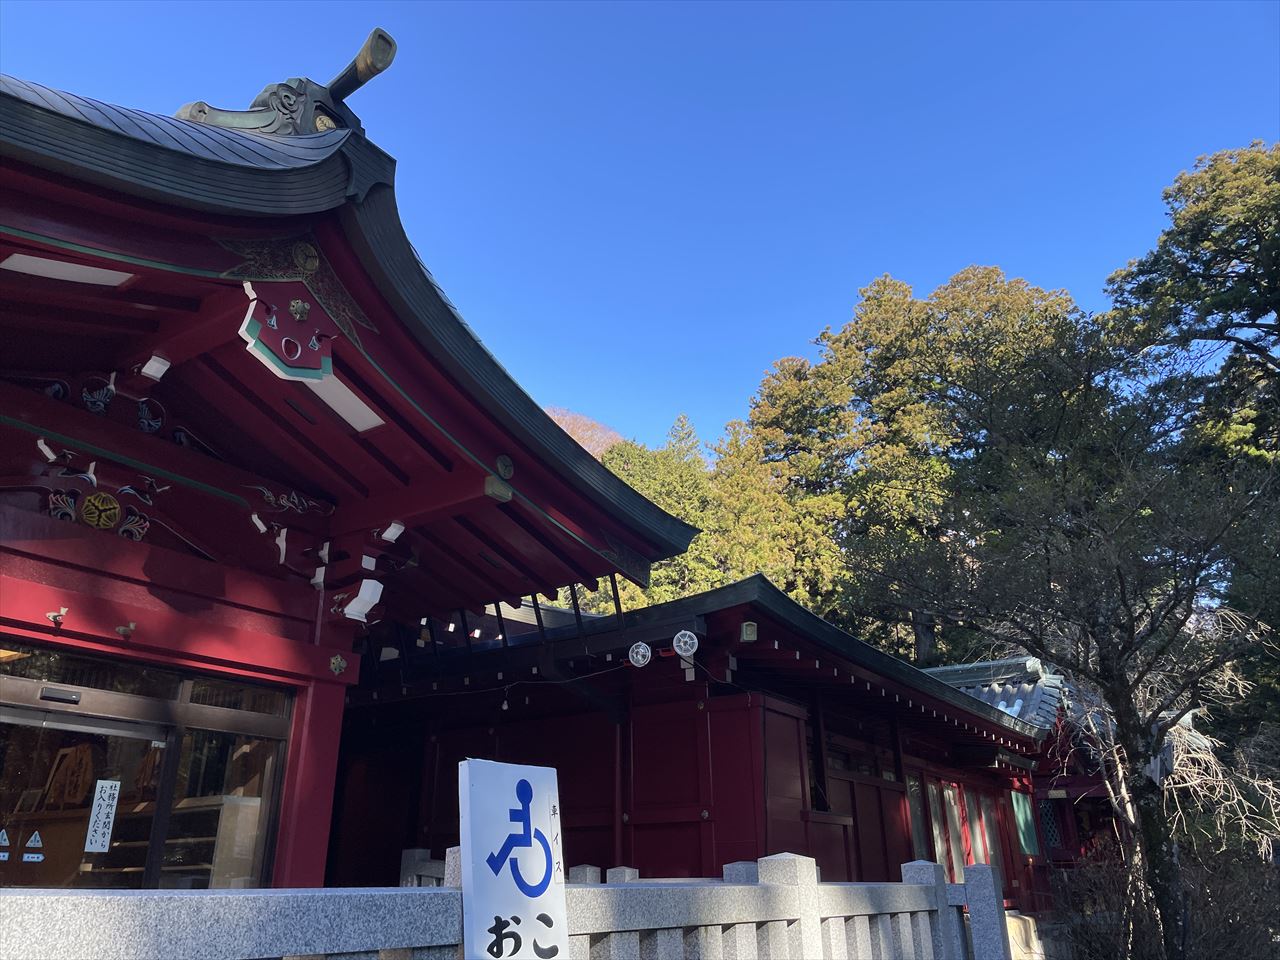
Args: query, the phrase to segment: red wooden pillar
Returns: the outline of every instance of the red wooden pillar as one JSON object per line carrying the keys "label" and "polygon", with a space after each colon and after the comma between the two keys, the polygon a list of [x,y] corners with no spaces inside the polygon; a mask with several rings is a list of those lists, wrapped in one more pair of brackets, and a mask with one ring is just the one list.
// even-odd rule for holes
{"label": "red wooden pillar", "polygon": [[322,887],[324,880],[346,684],[315,681],[299,691],[295,704],[286,777],[282,794],[273,881],[274,887]]}

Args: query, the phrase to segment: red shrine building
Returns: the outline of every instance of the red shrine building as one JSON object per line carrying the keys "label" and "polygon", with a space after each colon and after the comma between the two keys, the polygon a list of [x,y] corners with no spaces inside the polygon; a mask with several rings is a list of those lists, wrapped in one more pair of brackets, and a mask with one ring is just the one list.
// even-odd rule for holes
{"label": "red shrine building", "polygon": [[[393,161],[368,138],[344,98],[391,62],[395,43],[376,30],[355,62],[326,86],[301,78],[268,86],[246,112],[193,103],[171,118],[118,107],[6,77],[0,86],[0,326],[0,825],[8,839],[0,884],[47,886],[309,886],[323,883],[345,697],[363,671],[361,652],[372,622],[406,627],[482,614],[486,605],[620,573],[644,583],[651,563],[684,550],[694,532],[616,479],[558,428],[475,339],[419,261],[397,217]],[[109,850],[84,849],[97,781],[118,782],[120,796]]]}
{"label": "red shrine building", "polygon": [[[935,858],[957,879],[970,862],[996,865],[1009,903],[1025,904],[1043,857],[1030,798],[1046,730],[888,656],[813,616],[760,577],[657,607],[623,612],[615,577],[646,583],[651,564],[684,551],[695,533],[610,474],[551,421],[477,341],[418,259],[397,217],[393,160],[374,145],[345,99],[392,61],[394,41],[376,30],[352,64],[326,85],[302,78],[268,86],[246,111],[193,103],[167,118],[4,77],[0,82],[0,886],[180,888],[397,884],[405,857],[439,861],[457,838],[457,760],[469,756],[558,767],[569,863],[637,866],[644,877],[718,875],[723,864],[785,850],[814,855],[828,880],[893,880],[908,859]],[[615,612],[591,617],[578,608],[580,590],[606,590]]]}

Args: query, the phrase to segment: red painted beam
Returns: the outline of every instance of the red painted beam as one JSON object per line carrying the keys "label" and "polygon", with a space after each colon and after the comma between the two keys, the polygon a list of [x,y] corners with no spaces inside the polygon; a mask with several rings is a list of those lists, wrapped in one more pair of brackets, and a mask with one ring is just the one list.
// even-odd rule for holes
{"label": "red painted beam", "polygon": [[[281,679],[336,679],[330,664],[332,656],[339,655],[349,663],[339,676],[342,683],[355,683],[358,676],[358,657],[347,647],[321,646],[262,631],[226,626],[201,615],[184,613],[154,599],[150,605],[110,597],[110,577],[101,577],[102,595],[43,584],[0,574],[0,624],[35,638],[72,644],[89,642],[119,654],[140,655],[152,659],[210,668],[228,668]],[[65,607],[68,611],[60,628],[56,628],[45,614]],[[117,628],[131,622],[136,624],[128,637],[118,634]]]}
{"label": "red painted beam", "polygon": [[156,333],[131,343],[115,360],[114,369],[129,374],[155,354],[169,361],[172,368],[237,338],[239,329],[252,305],[260,314],[265,310],[260,301],[251,301],[241,286],[212,291],[201,304],[198,315],[163,324]]}
{"label": "red painted beam", "polygon": [[[32,391],[0,381],[0,420],[31,435],[33,453],[37,438],[46,438],[51,446],[65,446],[83,452],[90,459],[97,457],[114,461],[136,469],[163,482],[175,483],[241,507],[246,512],[265,509],[256,488],[281,489],[280,483],[132,429]],[[327,533],[327,521],[325,517],[288,512],[288,526],[320,534]]]}
{"label": "red painted beam", "polygon": [[331,519],[331,529],[334,535],[370,529],[385,529],[393,520],[411,528],[488,502],[502,502],[504,496],[509,498],[509,488],[504,491],[505,485],[491,477],[483,477],[476,471],[467,471],[382,494],[376,493],[364,500],[344,505],[337,510]]}
{"label": "red painted beam", "polygon": [[145,543],[136,543],[103,531],[92,530],[29,511],[0,505],[0,565],[5,553],[21,554],[42,563],[108,575],[111,579],[168,589],[272,616],[311,620],[315,614],[315,591],[307,585],[256,575],[250,572],[221,565]]}

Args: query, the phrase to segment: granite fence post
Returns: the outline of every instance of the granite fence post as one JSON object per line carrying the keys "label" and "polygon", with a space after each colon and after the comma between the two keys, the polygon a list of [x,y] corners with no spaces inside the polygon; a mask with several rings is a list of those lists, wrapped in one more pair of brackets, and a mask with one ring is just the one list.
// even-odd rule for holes
{"label": "granite fence post", "polygon": [[996,885],[994,872],[988,864],[965,865],[964,872],[965,899],[968,907],[973,947],[974,960],[1011,960],[1011,953],[1002,899]]}
{"label": "granite fence post", "polygon": [[592,865],[576,865],[570,867],[568,871],[567,882],[574,884],[590,884],[597,885],[601,883],[602,872],[600,867]]}
{"label": "granite fence post", "polygon": [[446,887],[462,887],[461,851],[459,846],[447,847],[445,862],[444,876],[442,885]]}
{"label": "granite fence post", "polygon": [[[758,882],[763,885],[789,886],[794,888],[796,921],[788,926],[786,933],[789,941],[789,955],[793,957],[818,958],[823,956],[821,905],[819,897],[817,865],[813,858],[787,853],[782,853],[758,859]],[[770,957],[778,956],[772,938],[768,943]]]}
{"label": "granite fence post", "polygon": [[965,957],[965,933],[962,919],[957,908],[949,903],[945,871],[941,865],[928,861],[915,861],[901,865],[902,883],[932,887],[936,911],[931,928],[934,956],[943,960]]}
{"label": "granite fence post", "polygon": [[753,884],[759,882],[759,869],[756,861],[735,861],[724,865],[722,869],[722,878],[725,883],[740,884]]}

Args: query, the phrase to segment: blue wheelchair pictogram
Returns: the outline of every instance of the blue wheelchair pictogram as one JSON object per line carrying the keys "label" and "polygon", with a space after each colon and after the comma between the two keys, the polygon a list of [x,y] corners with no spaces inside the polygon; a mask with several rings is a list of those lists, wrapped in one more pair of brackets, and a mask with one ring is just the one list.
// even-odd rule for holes
{"label": "blue wheelchair pictogram", "polygon": [[[507,836],[498,852],[489,854],[486,861],[495,876],[499,875],[508,862],[510,862],[512,879],[519,891],[529,898],[539,897],[545,892],[552,878],[552,859],[549,842],[541,829],[532,828],[530,807],[533,799],[533,788],[527,779],[521,779],[516,786],[516,797],[520,806],[509,810],[509,820],[521,828]],[[542,879],[536,883],[528,883],[521,874],[518,860],[512,854],[518,848],[532,848],[536,844],[541,847],[545,864]]]}

